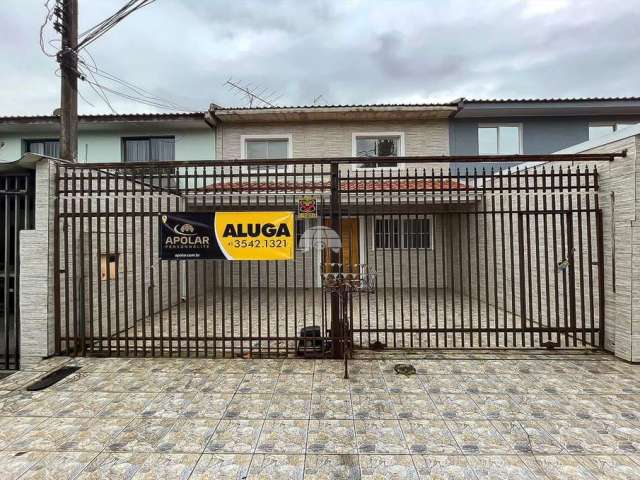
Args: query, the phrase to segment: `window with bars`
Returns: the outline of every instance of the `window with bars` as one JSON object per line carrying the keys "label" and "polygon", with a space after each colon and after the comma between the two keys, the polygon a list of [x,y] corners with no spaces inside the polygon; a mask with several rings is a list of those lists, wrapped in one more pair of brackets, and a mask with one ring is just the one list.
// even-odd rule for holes
{"label": "window with bars", "polygon": [[432,249],[432,217],[424,217],[422,218],[376,218],[374,221],[374,249]]}
{"label": "window with bars", "polygon": [[59,157],[60,151],[60,144],[58,139],[31,139],[27,140],[24,140],[24,147],[25,152],[29,152],[52,157]]}
{"label": "window with bars", "polygon": [[124,162],[144,162],[167,161],[171,161],[175,160],[175,137],[171,136],[160,136],[156,137],[126,137],[122,139],[123,143],[123,150]]}

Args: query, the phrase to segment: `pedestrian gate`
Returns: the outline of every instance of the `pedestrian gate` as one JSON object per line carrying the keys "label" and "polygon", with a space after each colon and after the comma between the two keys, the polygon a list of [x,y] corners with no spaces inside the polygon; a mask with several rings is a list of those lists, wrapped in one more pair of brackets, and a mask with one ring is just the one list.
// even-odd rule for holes
{"label": "pedestrian gate", "polygon": [[19,369],[19,333],[20,329],[19,290],[19,231],[25,229],[32,229],[34,224],[33,177],[32,173],[13,173],[9,174],[0,174],[0,370]]}
{"label": "pedestrian gate", "polygon": [[[375,168],[364,159],[210,162],[171,162],[135,164],[62,164],[57,167],[58,191],[55,226],[57,247],[56,343],[58,353],[89,355],[166,356],[233,356],[338,355],[344,345],[359,349],[494,348],[601,348],[604,320],[602,220],[598,195],[598,176],[595,168],[552,164],[526,170],[445,172],[425,166],[423,159],[403,158],[404,168]],[[295,259],[289,261],[159,260],[158,238],[162,214],[181,212],[297,211],[299,199],[315,199],[317,218],[297,218]],[[367,289],[349,297],[349,308],[339,308],[339,295],[322,286],[327,273],[352,278],[367,276]]]}

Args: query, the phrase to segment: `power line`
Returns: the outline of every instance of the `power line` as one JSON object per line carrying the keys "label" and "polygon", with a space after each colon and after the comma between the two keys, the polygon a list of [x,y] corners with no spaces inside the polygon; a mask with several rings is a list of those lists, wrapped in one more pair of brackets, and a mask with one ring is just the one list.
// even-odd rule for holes
{"label": "power line", "polygon": [[84,48],[102,36],[125,18],[136,11],[155,2],[157,0],[130,0],[115,13],[106,19],[84,32],[78,37],[82,39],[78,45],[78,50]]}
{"label": "power line", "polygon": [[[44,31],[48,24],[52,21],[54,17],[59,17],[59,5],[57,0],[56,1],[56,6],[52,9],[49,5],[52,0],[46,0],[44,6],[47,11],[45,18],[40,28],[40,47],[43,53],[48,57],[55,58],[56,54],[49,53],[46,49],[45,45],[44,36]],[[52,42],[48,42],[50,46]]]}

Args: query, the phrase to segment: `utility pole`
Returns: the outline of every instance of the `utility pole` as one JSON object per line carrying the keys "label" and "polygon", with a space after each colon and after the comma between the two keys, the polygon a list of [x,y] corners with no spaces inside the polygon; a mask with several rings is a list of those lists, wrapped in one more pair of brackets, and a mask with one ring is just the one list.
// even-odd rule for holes
{"label": "utility pole", "polygon": [[61,49],[56,57],[60,65],[61,75],[61,108],[60,121],[61,125],[60,144],[60,158],[72,161],[77,161],[78,129],[77,96],[77,88],[78,76],[77,72],[78,60],[77,48],[78,42],[78,0],[62,0],[62,20],[60,28],[61,38]]}

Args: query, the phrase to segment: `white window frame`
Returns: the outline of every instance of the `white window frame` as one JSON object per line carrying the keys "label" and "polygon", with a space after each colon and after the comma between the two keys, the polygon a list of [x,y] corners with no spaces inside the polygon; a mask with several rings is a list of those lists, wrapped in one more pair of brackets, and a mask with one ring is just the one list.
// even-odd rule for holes
{"label": "white window frame", "polygon": [[[399,137],[400,141],[400,146],[399,157],[405,157],[405,133],[401,131],[389,132],[387,131],[379,132],[352,132],[352,157],[359,158],[377,158],[375,157],[358,157],[357,152],[357,139],[360,137]],[[366,171],[377,170],[397,170],[405,167],[405,163],[399,163],[395,166],[387,167],[367,167],[353,166],[354,170],[362,170]]]}
{"label": "white window frame", "polygon": [[479,153],[479,132],[480,128],[497,128],[497,153],[494,155],[504,155],[500,153],[500,142],[499,127],[518,127],[518,139],[519,153],[516,155],[521,155],[524,153],[523,142],[523,123],[479,123],[477,129],[478,127],[478,138],[477,142],[478,146],[478,155],[485,155]]}
{"label": "white window frame", "polygon": [[380,215],[372,217],[371,233],[371,242],[372,250],[377,251],[403,250],[432,251],[434,244],[434,226],[435,220],[433,215],[426,215],[425,218],[429,219],[430,246],[427,248],[423,248],[407,247],[401,246],[397,248],[390,247],[386,248],[376,246],[376,232],[375,230],[376,220],[388,220],[399,219],[401,221],[400,241],[402,246],[402,241],[404,232],[404,227],[402,223],[406,220],[421,220],[421,218],[417,218],[414,216],[402,216],[398,218],[398,216],[391,215],[389,216]]}
{"label": "white window frame", "polygon": [[[247,140],[287,140],[288,144],[287,147],[287,158],[289,159],[293,158],[293,149],[292,140],[293,136],[290,132],[286,134],[260,134],[242,135],[240,136],[241,148],[241,159],[246,160],[246,144]],[[291,165],[285,165],[283,169],[278,166],[276,170],[262,169],[250,172],[247,166],[242,166],[242,173],[261,174],[274,174],[277,172],[285,172],[292,171]]]}

